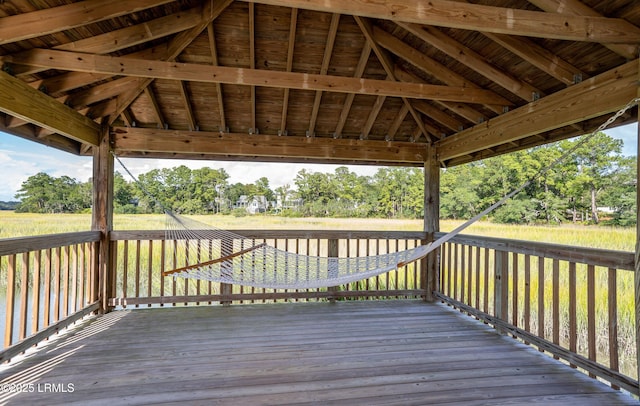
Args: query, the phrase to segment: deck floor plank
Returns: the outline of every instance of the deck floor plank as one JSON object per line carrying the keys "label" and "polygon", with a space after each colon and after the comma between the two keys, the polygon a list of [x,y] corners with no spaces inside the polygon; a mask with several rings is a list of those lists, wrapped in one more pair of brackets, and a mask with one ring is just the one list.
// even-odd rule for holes
{"label": "deck floor plank", "polygon": [[[449,405],[510,404],[601,404],[616,405],[639,404],[633,398],[610,388],[508,337],[499,335],[492,328],[443,305],[409,300],[325,303],[293,303],[199,307],[174,307],[116,311],[88,322],[22,359],[0,369],[0,384],[23,383],[35,388],[31,393],[0,393],[0,403],[40,405],[187,404],[228,405],[293,404],[404,405],[445,404]],[[59,388],[73,384],[73,391],[52,393],[44,384]]]}

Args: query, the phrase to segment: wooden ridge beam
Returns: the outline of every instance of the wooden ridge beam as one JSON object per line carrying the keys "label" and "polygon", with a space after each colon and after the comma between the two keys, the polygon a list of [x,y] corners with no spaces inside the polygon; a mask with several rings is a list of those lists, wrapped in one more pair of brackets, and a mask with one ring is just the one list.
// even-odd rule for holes
{"label": "wooden ridge beam", "polygon": [[19,79],[15,78],[4,72],[0,71],[0,111],[18,118],[35,124],[46,129],[83,143],[89,144],[94,146],[98,145],[101,129],[98,124],[69,107],[38,91]]}
{"label": "wooden ridge beam", "polygon": [[633,44],[640,43],[640,28],[633,26],[631,30],[622,19],[601,17],[581,16],[472,4],[449,0],[401,0],[379,1],[361,0],[339,1],[315,0],[242,0],[258,3],[312,10],[331,13],[338,13],[372,18],[485,32],[575,41]]}
{"label": "wooden ridge beam", "polygon": [[222,134],[218,132],[197,132],[143,128],[113,127],[113,147],[118,154],[130,152],[183,154],[197,157],[202,155],[213,156],[242,156],[303,159],[329,161],[336,160],[368,161],[415,164],[425,162],[427,143],[393,142],[347,139],[337,139],[317,137],[284,137],[258,134],[251,136],[244,134]]}
{"label": "wooden ridge beam", "polygon": [[536,134],[570,125],[588,119],[616,111],[624,106],[636,96],[638,68],[638,59],[570,87],[492,119],[439,141],[436,145],[438,149],[438,160],[443,161],[522,139]]}
{"label": "wooden ridge beam", "polygon": [[28,39],[50,34],[117,17],[172,2],[174,0],[133,0],[129,1],[115,0],[87,0],[66,5],[0,18],[0,45]]}
{"label": "wooden ridge beam", "polygon": [[508,105],[503,98],[497,99],[495,93],[483,89],[397,82],[336,76],[277,71],[257,70],[239,68],[147,60],[131,58],[104,56],[52,50],[34,49],[17,55],[4,57],[14,63],[27,64],[55,69],[138,77],[150,79],[160,79],[262,86],[280,88],[293,88],[303,90],[319,90],[335,92],[376,95],[485,104]]}

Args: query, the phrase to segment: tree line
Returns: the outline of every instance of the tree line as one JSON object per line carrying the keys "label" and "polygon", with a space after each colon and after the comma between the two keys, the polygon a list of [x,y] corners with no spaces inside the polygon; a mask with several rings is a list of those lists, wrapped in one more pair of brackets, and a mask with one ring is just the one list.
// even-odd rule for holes
{"label": "tree line", "polygon": [[[535,178],[524,190],[491,214],[492,221],[504,223],[521,223],[604,222],[625,226],[635,223],[636,158],[622,156],[622,141],[614,139],[601,132],[577,148],[577,141],[564,141],[441,170],[440,218],[463,219],[472,217],[530,179]],[[224,169],[202,168],[193,170],[183,165],[173,168],[152,170],[140,175],[137,183],[116,172],[114,180],[114,211],[118,213],[160,213],[165,209],[187,214],[232,213],[238,215],[246,215],[246,204],[257,199],[266,203],[262,211],[290,216],[419,218],[423,216],[424,172],[418,168],[380,168],[373,176],[361,176],[345,167],[339,167],[332,173],[313,172],[303,169],[296,174],[293,184],[270,188],[268,177],[262,177],[252,184],[230,183],[228,174]],[[55,178],[42,172],[26,180],[16,196],[20,201],[16,211],[49,213],[90,211],[91,203],[91,181],[82,183],[66,176]],[[572,153],[560,162],[555,162],[568,151]]]}

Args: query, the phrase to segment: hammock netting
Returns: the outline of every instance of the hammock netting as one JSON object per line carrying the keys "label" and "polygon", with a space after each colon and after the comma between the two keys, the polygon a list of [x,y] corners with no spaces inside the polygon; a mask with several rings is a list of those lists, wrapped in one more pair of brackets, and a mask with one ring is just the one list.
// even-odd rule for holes
{"label": "hammock netting", "polygon": [[[530,179],[495,203],[460,226],[431,243],[402,251],[373,256],[355,257],[324,257],[303,255],[282,250],[226,230],[221,230],[166,210],[167,218],[166,239],[175,241],[174,259],[187,265],[162,273],[167,275],[261,288],[284,289],[304,289],[337,286],[373,277],[403,266],[422,258],[501,205],[566,158],[593,136],[606,128],[629,109],[638,104],[640,98],[635,98],[556,160],[541,170]],[[116,156],[119,162],[132,178],[137,180]],[[142,190],[150,196],[148,192],[141,186]]]}
{"label": "hammock netting", "polygon": [[165,272],[174,276],[262,288],[283,289],[307,289],[341,285],[369,278],[403,266],[422,258],[430,252],[428,244],[397,252],[372,256],[356,257],[327,257],[303,255],[282,250],[226,230],[216,229],[195,220],[167,211],[166,239],[176,241],[174,255],[184,256],[184,262],[193,264]]}

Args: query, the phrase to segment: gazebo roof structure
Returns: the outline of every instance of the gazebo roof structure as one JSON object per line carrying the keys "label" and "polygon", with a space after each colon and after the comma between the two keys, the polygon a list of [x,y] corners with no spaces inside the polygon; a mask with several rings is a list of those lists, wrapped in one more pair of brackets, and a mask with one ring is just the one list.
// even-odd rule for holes
{"label": "gazebo roof structure", "polygon": [[[91,154],[108,128],[111,147],[119,156],[422,166],[430,150],[434,151],[441,166],[449,166],[588,133],[637,95],[640,3],[634,0],[475,0],[471,2],[444,0],[396,0],[385,2],[307,0],[211,1],[7,0],[0,3],[0,58],[3,64],[0,83],[0,130],[77,154]],[[632,110],[613,124],[619,125],[636,120]]]}

